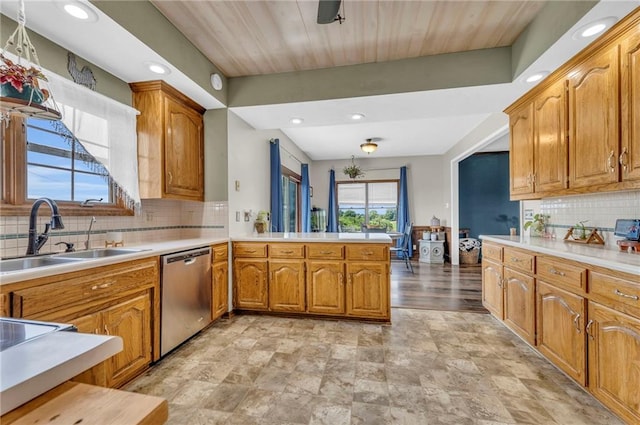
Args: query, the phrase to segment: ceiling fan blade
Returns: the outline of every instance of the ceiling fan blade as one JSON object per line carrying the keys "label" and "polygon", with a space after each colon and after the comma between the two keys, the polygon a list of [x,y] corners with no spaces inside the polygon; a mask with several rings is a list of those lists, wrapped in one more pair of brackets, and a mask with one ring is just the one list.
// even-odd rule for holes
{"label": "ceiling fan blade", "polygon": [[328,24],[334,22],[338,16],[339,11],[341,3],[341,0],[319,0],[318,7],[317,24]]}

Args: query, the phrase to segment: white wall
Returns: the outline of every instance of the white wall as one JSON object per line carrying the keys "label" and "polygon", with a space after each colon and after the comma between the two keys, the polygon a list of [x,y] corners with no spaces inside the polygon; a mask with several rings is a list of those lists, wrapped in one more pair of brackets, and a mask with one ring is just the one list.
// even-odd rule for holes
{"label": "white wall", "polygon": [[[356,158],[355,163],[360,166],[365,172],[364,180],[374,180],[399,179],[401,166],[407,165],[409,201],[409,207],[411,218],[415,225],[428,225],[433,214],[442,219],[442,225],[447,225],[446,210],[442,202],[444,187],[443,183],[444,175],[447,171],[441,156],[422,156],[383,158],[370,157]],[[341,160],[313,161],[313,169],[310,173],[310,180],[314,195],[312,199],[312,205],[324,209],[328,208],[329,184],[329,169],[334,168],[336,172],[336,182],[351,180],[342,172],[343,168],[351,163],[351,159]]]}
{"label": "white wall", "polygon": [[[276,138],[280,139],[282,165],[297,173],[301,173],[301,164],[298,160],[309,163],[310,175],[313,168],[308,157],[283,133],[278,130],[256,130],[231,111],[228,115],[228,148],[229,236],[237,236],[253,232],[253,224],[258,210],[270,210],[270,191],[269,182],[270,176],[269,163],[270,159],[269,146],[269,139]],[[244,211],[253,211],[249,222],[244,221]],[[236,212],[240,212],[240,221],[236,221]],[[236,181],[239,181],[239,190],[236,190]]]}

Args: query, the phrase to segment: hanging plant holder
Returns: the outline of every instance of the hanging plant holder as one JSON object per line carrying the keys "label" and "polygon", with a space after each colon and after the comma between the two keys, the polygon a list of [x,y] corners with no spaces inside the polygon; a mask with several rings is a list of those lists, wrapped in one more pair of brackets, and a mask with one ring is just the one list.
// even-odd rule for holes
{"label": "hanging plant holder", "polygon": [[364,177],[364,173],[360,167],[355,164],[354,160],[354,156],[352,156],[351,161],[351,165],[347,166],[343,169],[343,173],[348,176],[352,179],[355,179],[359,177]]}
{"label": "hanging plant holder", "polygon": [[[24,1],[20,0],[17,16],[18,26],[14,32],[10,35],[4,47],[0,53],[0,111],[2,120],[8,123],[10,115],[32,116],[52,120],[57,120],[61,119],[61,114],[57,108],[49,90],[40,85],[47,80],[46,76],[42,73],[36,50],[29,38],[25,27],[26,19]],[[17,57],[15,61],[7,57],[10,47],[14,50]]]}

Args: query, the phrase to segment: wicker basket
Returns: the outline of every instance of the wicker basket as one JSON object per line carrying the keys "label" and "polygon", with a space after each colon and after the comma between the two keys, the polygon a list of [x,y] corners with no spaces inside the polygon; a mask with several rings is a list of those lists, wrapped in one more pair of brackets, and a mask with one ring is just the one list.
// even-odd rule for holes
{"label": "wicker basket", "polygon": [[460,264],[476,264],[478,263],[479,255],[479,249],[476,248],[469,251],[465,251],[461,250],[459,253],[459,256]]}

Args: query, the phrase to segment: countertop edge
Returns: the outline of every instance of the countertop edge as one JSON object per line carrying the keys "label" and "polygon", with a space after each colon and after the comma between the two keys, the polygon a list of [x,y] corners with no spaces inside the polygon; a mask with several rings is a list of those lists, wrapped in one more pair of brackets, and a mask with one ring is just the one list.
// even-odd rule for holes
{"label": "countertop edge", "polygon": [[[480,239],[505,245],[559,257],[592,265],[640,276],[640,255],[634,254],[630,254],[618,251],[607,249],[601,246],[591,246],[568,244],[560,240],[553,241],[548,239],[540,238],[528,238],[494,235],[481,235]],[[582,253],[568,252],[567,249],[579,249],[585,251],[590,251],[589,254]],[[602,258],[603,255],[618,258]],[[537,245],[543,243],[550,246],[543,246]]]}
{"label": "countertop edge", "polygon": [[[6,350],[0,353],[0,392],[2,400],[0,407],[0,416],[55,387],[114,355],[123,349],[122,338],[115,336],[94,335],[60,331],[51,333],[15,347]],[[52,346],[65,348],[59,351],[52,350]],[[25,367],[15,367],[20,363]]]}
{"label": "countertop edge", "polygon": [[374,243],[391,244],[393,241],[390,236],[384,233],[335,233],[315,232],[313,233],[268,233],[234,236],[229,239],[233,242],[280,242],[303,243]]}

